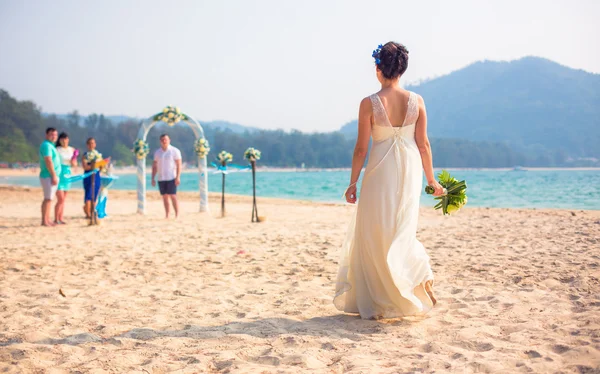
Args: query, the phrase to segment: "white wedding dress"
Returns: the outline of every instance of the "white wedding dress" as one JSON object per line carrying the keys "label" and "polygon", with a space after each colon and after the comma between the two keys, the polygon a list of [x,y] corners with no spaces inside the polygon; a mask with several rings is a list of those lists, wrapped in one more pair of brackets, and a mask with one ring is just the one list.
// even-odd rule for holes
{"label": "white wedding dress", "polygon": [[392,126],[379,96],[375,94],[370,97],[373,109],[374,121],[372,128],[372,146],[361,189],[356,213],[351,222],[342,251],[334,300],[334,304],[339,310],[349,313],[358,313],[365,319],[390,318],[423,314],[433,308],[433,303],[424,288],[424,283],[434,279],[428,256],[422,244],[416,239],[416,235],[423,175],[421,158],[415,139],[415,127],[419,115],[417,94],[410,92],[405,120],[401,126]]}

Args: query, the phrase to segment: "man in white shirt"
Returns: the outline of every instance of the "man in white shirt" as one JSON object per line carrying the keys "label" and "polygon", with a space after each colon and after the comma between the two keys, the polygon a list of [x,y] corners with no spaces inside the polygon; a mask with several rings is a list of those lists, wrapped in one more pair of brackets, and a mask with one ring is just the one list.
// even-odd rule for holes
{"label": "man in white shirt", "polygon": [[152,186],[156,185],[155,177],[158,173],[158,181],[160,193],[162,197],[166,214],[166,218],[169,218],[170,209],[169,198],[174,208],[176,219],[178,215],[178,204],[176,196],[177,187],[180,183],[181,168],[182,164],[182,159],[180,150],[175,147],[170,145],[170,137],[166,134],[161,134],[160,139],[161,147],[155,152],[152,170]]}

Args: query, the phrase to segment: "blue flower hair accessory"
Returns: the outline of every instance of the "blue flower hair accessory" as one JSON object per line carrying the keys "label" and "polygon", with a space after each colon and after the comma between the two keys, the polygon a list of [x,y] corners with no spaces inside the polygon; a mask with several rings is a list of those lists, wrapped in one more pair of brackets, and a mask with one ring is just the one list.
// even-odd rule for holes
{"label": "blue flower hair accessory", "polygon": [[377,48],[378,49],[373,50],[372,56],[375,60],[375,62],[378,66],[381,62],[380,57],[381,50],[383,47],[382,43],[381,45],[380,43]]}

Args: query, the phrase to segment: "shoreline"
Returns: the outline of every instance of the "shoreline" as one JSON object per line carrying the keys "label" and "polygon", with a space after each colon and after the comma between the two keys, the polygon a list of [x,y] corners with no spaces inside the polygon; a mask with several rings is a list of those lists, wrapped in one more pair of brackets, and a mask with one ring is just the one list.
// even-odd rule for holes
{"label": "shoreline", "polygon": [[[502,207],[466,206],[460,210],[509,211],[546,212],[555,212],[560,213],[569,212],[572,214],[575,212],[597,214],[600,210],[575,208]],[[256,196],[260,204],[264,203],[278,205],[311,205],[316,207],[323,206],[328,206],[345,207],[349,209],[353,208],[353,206],[344,202],[310,200],[306,199],[297,199],[274,197],[266,197]],[[25,193],[31,194],[36,193],[42,196],[42,190],[40,186],[28,186],[4,184],[0,183],[0,193],[6,192]],[[131,199],[137,201],[137,190],[110,189],[109,199]],[[199,202],[198,191],[178,191],[177,196],[180,201],[191,202]],[[226,202],[252,202],[252,195],[247,195],[226,193]],[[434,211],[433,206],[425,205],[420,204],[421,211],[431,211],[435,214],[439,213],[442,219],[449,219],[462,213],[458,213],[451,216],[443,217],[441,211]],[[208,192],[210,204],[220,204],[221,192]],[[156,200],[160,200],[161,198],[157,190],[147,190],[146,197],[147,201]],[[70,195],[82,195],[83,189],[74,189],[70,191]]]}
{"label": "shoreline", "polygon": [[[455,171],[491,171],[489,172],[523,171],[600,171],[600,167],[575,167],[571,168],[567,167],[523,167],[518,170],[511,168],[452,168],[454,167],[440,168],[435,167],[433,171],[438,172],[442,170]],[[263,172],[271,172],[275,173],[280,172],[336,172],[341,171],[346,172],[350,172],[352,168],[287,168],[269,167],[266,166],[262,167],[258,167],[256,171]],[[0,177],[31,176],[37,176],[39,173],[39,168],[16,169],[8,168],[0,168]],[[113,168],[113,175],[136,175],[137,169],[133,167]],[[186,168],[181,172],[186,174],[199,172],[197,168]],[[151,174],[151,168],[146,169],[147,174]],[[249,170],[242,170],[236,172],[249,172]]]}

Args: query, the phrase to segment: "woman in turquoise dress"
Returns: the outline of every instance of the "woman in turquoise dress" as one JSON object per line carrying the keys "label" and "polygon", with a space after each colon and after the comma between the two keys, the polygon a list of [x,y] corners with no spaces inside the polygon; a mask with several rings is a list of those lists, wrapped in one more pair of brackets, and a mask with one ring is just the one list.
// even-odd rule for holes
{"label": "woman in turquoise dress", "polygon": [[55,206],[55,224],[64,224],[66,223],[63,218],[65,202],[67,194],[71,187],[68,177],[73,173],[71,168],[77,166],[77,159],[78,151],[72,147],[69,146],[69,138],[67,133],[63,132],[59,135],[56,146],[61,162],[61,172],[59,176],[59,181],[56,195],[57,197],[57,202]]}

